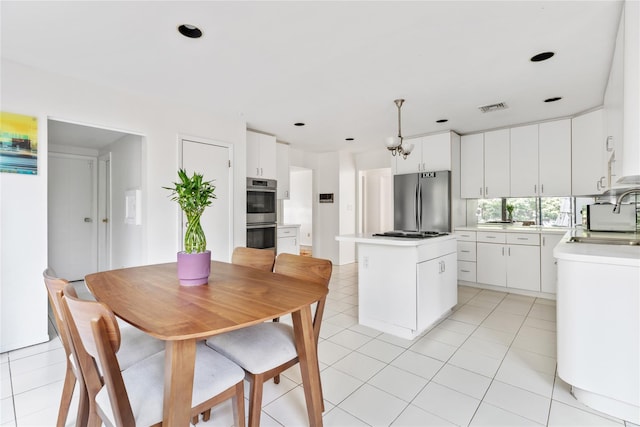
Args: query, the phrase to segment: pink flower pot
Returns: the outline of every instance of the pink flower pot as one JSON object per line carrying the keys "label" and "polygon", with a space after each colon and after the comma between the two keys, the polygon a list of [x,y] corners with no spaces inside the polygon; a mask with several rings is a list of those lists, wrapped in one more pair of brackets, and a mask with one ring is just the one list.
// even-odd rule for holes
{"label": "pink flower pot", "polygon": [[177,274],[180,284],[184,286],[193,286],[207,284],[211,266],[211,251],[208,250],[201,253],[187,253],[182,251],[177,253]]}

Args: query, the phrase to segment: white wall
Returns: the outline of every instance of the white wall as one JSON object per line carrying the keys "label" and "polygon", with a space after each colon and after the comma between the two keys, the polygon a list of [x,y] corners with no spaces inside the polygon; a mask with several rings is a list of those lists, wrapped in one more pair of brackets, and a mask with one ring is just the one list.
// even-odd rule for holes
{"label": "white wall", "polygon": [[107,151],[111,151],[111,192],[112,196],[111,213],[112,252],[111,263],[112,268],[122,268],[145,264],[145,248],[143,234],[143,225],[125,224],[125,191],[130,190],[140,189],[142,185],[142,171],[140,167],[142,163],[142,137],[135,135],[127,135],[110,145]]}
{"label": "white wall", "polygon": [[[339,201],[339,226],[338,235],[344,235],[355,234],[356,230],[356,190],[357,176],[354,157],[351,153],[341,152],[339,155],[339,195],[337,196]],[[338,264],[342,265],[355,262],[356,260],[355,242],[338,242],[339,250],[339,257]]]}
{"label": "white wall", "polygon": [[[185,134],[234,144],[234,211],[244,213],[246,201],[246,123],[237,117],[225,117],[185,106],[163,104],[113,89],[45,72],[4,60],[1,65],[2,110],[39,117],[39,155],[37,176],[23,176],[11,174],[0,174],[0,261],[0,303],[1,319],[0,352],[47,340],[47,322],[46,293],[41,275],[47,264],[47,146],[46,123],[48,117],[56,119],[144,135],[145,139],[141,155],[144,167],[141,174],[143,213],[143,263],[172,262],[179,248],[176,209],[161,187],[170,184],[178,167],[178,134]],[[245,242],[246,215],[234,215],[234,242]]]}

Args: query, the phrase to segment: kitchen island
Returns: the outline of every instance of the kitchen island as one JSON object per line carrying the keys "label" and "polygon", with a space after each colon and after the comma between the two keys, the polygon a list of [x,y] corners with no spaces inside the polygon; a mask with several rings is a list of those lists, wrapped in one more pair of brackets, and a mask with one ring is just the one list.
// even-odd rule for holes
{"label": "kitchen island", "polygon": [[557,353],[558,375],[571,386],[574,397],[586,405],[605,413],[636,424],[640,424],[640,246],[629,245],[640,237],[637,233],[602,233],[574,230],[566,234],[554,250],[554,255],[558,260],[557,315]]}
{"label": "kitchen island", "polygon": [[457,254],[456,237],[452,234],[423,239],[410,238],[388,237],[359,234],[339,236],[335,240],[356,243],[358,252],[359,323],[377,330],[406,339],[413,339],[429,328],[437,321],[448,314],[457,303]]}

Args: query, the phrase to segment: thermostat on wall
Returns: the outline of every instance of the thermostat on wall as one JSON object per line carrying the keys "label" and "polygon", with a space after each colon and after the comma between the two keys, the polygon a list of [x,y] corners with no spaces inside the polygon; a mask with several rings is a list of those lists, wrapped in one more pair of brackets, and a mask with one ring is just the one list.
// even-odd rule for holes
{"label": "thermostat on wall", "polygon": [[322,203],[334,203],[334,193],[320,193],[319,196],[319,202]]}

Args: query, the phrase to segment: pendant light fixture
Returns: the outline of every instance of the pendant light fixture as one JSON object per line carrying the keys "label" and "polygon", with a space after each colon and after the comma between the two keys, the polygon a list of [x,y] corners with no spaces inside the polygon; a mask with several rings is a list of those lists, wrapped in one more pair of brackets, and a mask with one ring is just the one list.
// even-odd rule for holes
{"label": "pendant light fixture", "polygon": [[409,144],[403,145],[403,139],[401,131],[401,108],[405,100],[403,98],[394,100],[398,110],[398,133],[397,137],[390,136],[386,138],[386,145],[388,150],[390,150],[393,156],[401,155],[405,160],[414,148],[414,144]]}

